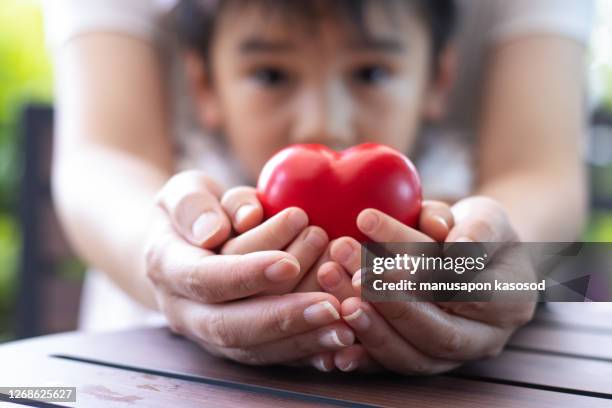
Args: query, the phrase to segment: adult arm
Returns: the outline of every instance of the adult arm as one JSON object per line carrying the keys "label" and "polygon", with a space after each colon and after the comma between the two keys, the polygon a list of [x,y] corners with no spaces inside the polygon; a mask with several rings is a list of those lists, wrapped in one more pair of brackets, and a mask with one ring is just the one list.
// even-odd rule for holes
{"label": "adult arm", "polygon": [[582,155],[585,122],[584,87],[585,47],[578,42],[562,36],[541,34],[520,37],[498,45],[491,52],[483,98],[482,119],[479,136],[477,193],[495,199],[503,206],[522,241],[563,241],[576,239],[581,231],[587,214],[585,172]]}
{"label": "adult arm", "polygon": [[134,299],[151,308],[156,307],[151,285],[146,277],[143,253],[155,195],[168,179],[173,168],[167,114],[162,86],[162,70],[154,46],[147,41],[126,35],[99,32],[80,35],[69,40],[56,52],[57,108],[58,115],[52,178],[55,203],[63,225],[74,248],[88,264],[103,271]]}

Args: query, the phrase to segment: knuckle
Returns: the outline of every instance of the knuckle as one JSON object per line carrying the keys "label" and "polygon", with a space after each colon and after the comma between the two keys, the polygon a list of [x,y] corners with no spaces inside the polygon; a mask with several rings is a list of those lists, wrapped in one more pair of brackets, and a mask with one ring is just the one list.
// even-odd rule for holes
{"label": "knuckle", "polygon": [[368,348],[377,349],[383,349],[387,348],[387,346],[389,339],[388,334],[383,333],[383,331],[377,331],[371,333],[370,337],[367,342],[368,344]]}
{"label": "knuckle", "polygon": [[173,333],[179,334],[181,335],[185,333],[185,329],[183,325],[178,321],[175,319],[168,319],[168,325],[170,329]]}
{"label": "knuckle", "polygon": [[495,231],[491,223],[488,219],[482,218],[476,218],[472,220],[471,227],[473,231],[477,231],[477,236],[484,237],[488,240],[495,239],[494,237],[496,236]]}
{"label": "knuckle", "polygon": [[237,200],[239,200],[240,194],[237,186],[226,191],[224,195],[222,196],[221,201],[221,205],[226,208],[232,208]]}
{"label": "knuckle", "polygon": [[186,280],[185,285],[189,294],[190,294],[192,298],[196,299],[204,303],[215,303],[220,297],[219,289],[213,285],[208,285],[203,281],[202,276],[197,267],[192,267],[186,275]]}
{"label": "knuckle", "polygon": [[176,215],[187,213],[192,213],[197,211],[197,209],[203,205],[207,205],[205,203],[210,200],[209,196],[199,191],[188,191],[183,194],[177,201],[174,207],[170,209],[170,213],[176,213]]}
{"label": "knuckle", "polygon": [[463,339],[458,329],[454,328],[447,329],[447,332],[441,341],[440,356],[446,356],[453,355],[462,350],[463,346]]}
{"label": "knuckle", "polygon": [[239,347],[240,343],[239,336],[236,335],[236,332],[229,327],[223,313],[216,313],[205,322],[204,323],[205,327],[203,328],[207,336],[207,340],[217,346],[229,348]]}
{"label": "knuckle", "polygon": [[262,365],[266,364],[265,358],[256,350],[248,348],[237,348],[230,351],[231,358],[238,362],[249,365]]}
{"label": "knuckle", "polygon": [[243,261],[243,255],[239,255],[231,261],[229,265],[228,276],[228,280],[231,284],[232,290],[238,293],[253,293],[257,288],[257,280],[250,274],[245,273],[245,267]]}
{"label": "knuckle", "polygon": [[522,326],[526,324],[532,320],[534,313],[534,312],[533,308],[526,308],[519,313],[518,313],[514,323],[515,323],[516,326]]}
{"label": "knuckle", "polygon": [[248,201],[256,195],[254,188],[246,186],[237,186],[239,187],[234,187],[226,191],[221,200],[222,205],[228,206],[236,202]]}
{"label": "knuckle", "polygon": [[171,295],[164,295],[157,298],[160,309],[166,317],[168,322],[168,326],[172,332],[177,334],[184,335],[188,333],[185,326],[184,321],[181,317],[177,312]]}
{"label": "knuckle", "polygon": [[288,237],[290,232],[286,222],[286,218],[282,218],[279,222],[272,225],[270,227],[263,230],[262,239],[263,242],[272,247],[276,247],[280,245],[286,241]]}
{"label": "knuckle", "polygon": [[162,278],[163,260],[164,254],[161,246],[158,242],[153,240],[149,240],[145,245],[144,252],[145,267],[147,276],[151,281],[155,283],[159,283]]}
{"label": "knuckle", "polygon": [[[308,336],[295,336],[290,338],[288,344],[287,343],[288,350],[292,350],[291,351],[292,358],[300,358],[310,356],[319,351],[317,348],[318,343]],[[323,330],[318,332],[318,335],[322,334]]]}
{"label": "knuckle", "polygon": [[293,325],[293,320],[288,312],[287,314],[283,309],[277,307],[271,306],[265,313],[266,316],[268,316],[271,327],[270,329],[273,333],[277,333],[282,336],[291,334],[291,330]]}
{"label": "knuckle", "polygon": [[391,308],[384,314],[390,321],[405,321],[410,320],[414,317],[415,313],[413,309],[414,305],[410,305],[407,303],[398,303],[396,307]]}

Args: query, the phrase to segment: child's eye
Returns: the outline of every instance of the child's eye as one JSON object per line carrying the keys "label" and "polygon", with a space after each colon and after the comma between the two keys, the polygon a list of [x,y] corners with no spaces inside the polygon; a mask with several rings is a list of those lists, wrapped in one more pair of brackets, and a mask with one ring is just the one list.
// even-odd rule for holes
{"label": "child's eye", "polygon": [[381,66],[372,65],[370,66],[364,66],[357,69],[352,73],[353,80],[359,84],[368,85],[375,85],[380,83],[388,79],[391,75],[390,70],[386,68]]}
{"label": "child's eye", "polygon": [[274,87],[282,85],[289,81],[289,77],[288,73],[281,69],[269,67],[264,68],[259,68],[253,71],[252,76],[257,82],[264,86],[269,87]]}

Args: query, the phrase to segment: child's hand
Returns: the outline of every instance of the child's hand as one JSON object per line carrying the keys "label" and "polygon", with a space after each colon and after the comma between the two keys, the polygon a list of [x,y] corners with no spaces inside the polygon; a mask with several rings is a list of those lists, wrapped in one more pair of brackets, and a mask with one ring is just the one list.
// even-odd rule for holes
{"label": "child's hand", "polygon": [[[351,277],[360,268],[361,256],[361,245],[355,239],[348,237],[341,237],[331,242],[326,251],[309,274],[300,283],[295,290],[300,292],[325,291],[337,297],[340,301],[357,295],[351,282]],[[407,242],[424,242],[443,241],[454,224],[453,216],[448,205],[442,202],[429,200],[423,202],[419,223],[419,231],[409,227],[389,217],[393,221],[388,230],[388,242],[397,241],[400,237],[411,238]],[[374,210],[378,215],[383,213]]]}
{"label": "child's hand", "polygon": [[[210,250],[224,243],[224,250],[240,252],[249,246],[253,249],[258,237],[269,246],[271,242],[281,243],[276,234],[291,213],[301,218],[300,210],[291,209],[281,214],[258,233],[255,227],[248,231],[256,234],[249,239],[237,237],[229,241],[233,223],[240,229],[249,227],[249,214],[245,226],[234,216],[228,217],[220,198],[220,189],[210,179],[198,172],[186,172],[173,177],[160,192],[150,239],[147,246],[145,264],[160,309],[165,315],[172,330],[193,340],[212,353],[248,364],[267,364],[291,362],[331,350],[338,350],[355,342],[353,332],[339,317],[340,304],[336,298],[326,293],[293,293],[282,296],[252,296],[296,279],[301,273],[297,258],[307,251],[295,249],[294,255],[278,250],[268,250],[236,255],[220,255]],[[306,221],[303,226],[292,230],[294,236],[303,233]],[[225,203],[228,209],[234,201],[230,198]],[[291,242],[290,249],[300,246]]]}
{"label": "child's hand", "polygon": [[[353,328],[360,343],[335,353],[334,360],[336,367],[347,369],[368,368],[379,365],[390,370],[407,374],[432,374],[449,370],[466,361],[498,354],[514,330],[531,319],[536,304],[532,302],[511,303],[459,302],[442,305],[426,302],[391,302],[367,303],[354,296],[342,302],[342,318]],[[492,200],[481,197],[473,197],[457,203],[453,208],[456,223],[447,236],[446,242],[466,241],[491,242],[486,248],[498,258],[489,268],[496,268],[493,273],[517,273],[508,269],[513,264],[502,249],[518,239],[501,206]],[[412,241],[417,236],[415,231],[399,227],[396,221],[383,214],[367,214],[365,210],[359,217],[360,229],[372,239],[380,242],[401,241]],[[357,271],[358,263],[346,264],[340,262],[347,271]],[[358,290],[358,271],[354,289]],[[518,271],[530,275],[534,271]],[[375,215],[375,219],[370,220],[370,215]]]}
{"label": "child's hand", "polygon": [[289,208],[284,210],[262,223],[263,215],[263,210],[253,187],[237,187],[227,191],[220,202],[222,206],[230,218],[235,231],[240,234],[226,242],[220,250],[220,254],[246,254],[259,251],[282,250],[294,257],[300,267],[298,274],[259,293],[260,294],[283,294],[291,292],[306,273],[322,255],[328,243],[328,236],[322,228],[315,226],[308,226],[308,218],[305,212],[298,208]]}
{"label": "child's hand", "polygon": [[[331,242],[324,254],[296,288],[296,292],[303,292],[324,291],[333,295],[341,302],[349,298],[359,296],[360,290],[359,274],[354,274],[361,268],[361,245],[355,239],[348,237],[341,237]],[[435,201],[424,201],[419,221],[419,232],[394,220],[391,232],[397,236],[406,238],[406,242],[422,242],[443,241],[454,224],[453,216],[448,205],[444,203]],[[369,356],[363,346],[357,344],[346,348],[336,354],[337,363],[334,362],[335,352],[326,352],[314,357],[313,361],[318,361],[317,368],[324,371],[329,371],[336,366],[345,371],[350,371],[358,367],[362,371],[368,371],[380,369],[380,365]]]}

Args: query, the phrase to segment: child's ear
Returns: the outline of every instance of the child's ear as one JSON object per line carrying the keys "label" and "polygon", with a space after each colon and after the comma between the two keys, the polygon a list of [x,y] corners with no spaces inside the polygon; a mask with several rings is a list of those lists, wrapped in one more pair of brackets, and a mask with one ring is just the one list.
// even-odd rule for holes
{"label": "child's ear", "polygon": [[196,51],[187,51],[185,55],[185,66],[187,78],[187,83],[192,94],[193,99],[196,105],[196,111],[202,124],[211,130],[217,130],[221,127],[222,119],[220,103],[212,84],[211,77],[207,69],[201,56]]}
{"label": "child's ear", "polygon": [[428,120],[435,122],[443,118],[446,113],[449,95],[454,82],[456,70],[457,56],[455,46],[451,44],[445,47],[441,52],[438,58],[436,72],[430,83],[429,87],[425,96],[424,113],[424,117]]}

